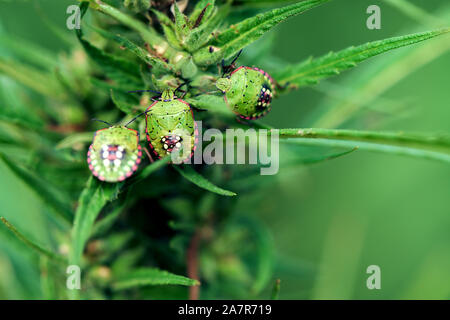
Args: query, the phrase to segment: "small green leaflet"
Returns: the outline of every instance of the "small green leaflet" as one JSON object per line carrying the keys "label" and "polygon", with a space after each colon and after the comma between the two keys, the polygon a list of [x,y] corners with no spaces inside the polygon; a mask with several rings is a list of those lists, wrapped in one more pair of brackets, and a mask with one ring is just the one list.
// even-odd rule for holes
{"label": "small green leaflet", "polygon": [[47,182],[43,180],[34,173],[16,165],[14,161],[10,160],[7,156],[0,153],[0,160],[4,162],[9,169],[15,173],[17,177],[18,177],[28,185],[34,193],[38,196],[49,206],[53,209],[56,214],[66,222],[70,223],[73,217],[73,213],[70,204],[70,200],[63,194],[59,192],[59,190],[53,187]]}
{"label": "small green leaflet", "polygon": [[191,182],[199,187],[214,193],[225,196],[236,196],[236,193],[221,188],[213,184],[193,169],[192,166],[187,165],[177,166],[172,166],[185,178]]}
{"label": "small green leaflet", "polygon": [[170,73],[174,71],[174,67],[170,65],[163,60],[159,58],[151,56],[148,52],[131,41],[125,38],[118,34],[114,34],[98,28],[90,27],[95,31],[107,39],[113,40],[114,41],[134,54],[140,59],[147,64],[151,66],[159,71],[165,71]]}
{"label": "small green leaflet", "polygon": [[[211,42],[204,48],[194,54],[194,61],[199,65],[208,65],[216,63],[223,58],[227,58],[239,51],[241,49],[258,39],[268,31],[288,18],[297,15],[317,6],[329,1],[330,0],[308,0],[272,10],[252,17],[232,26],[219,34],[217,38]],[[213,46],[217,48],[215,52],[210,52],[209,45]]]}
{"label": "small green leaflet", "polygon": [[0,217],[1,220],[6,227],[20,240],[26,245],[40,254],[47,257],[48,258],[53,261],[64,264],[67,263],[66,259],[62,256],[44,248],[34,242],[30,240],[15,228],[8,220],[3,217]]}
{"label": "small green leaflet", "polygon": [[[127,90],[133,90],[136,88],[142,87],[143,84],[140,78],[139,66],[135,63],[125,59],[107,53],[99,49],[83,38],[83,33],[81,29],[76,31],[76,34],[79,41],[91,59],[95,61],[96,64],[100,66],[107,75],[126,91]],[[81,17],[83,17],[87,9],[87,3],[85,2],[80,3]]]}
{"label": "small green leaflet", "polygon": [[335,53],[331,52],[324,56],[314,59],[310,58],[296,65],[287,66],[285,69],[274,74],[274,78],[281,84],[291,84],[297,86],[304,86],[316,84],[319,80],[333,76],[345,70],[356,66],[356,64],[376,55],[398,48],[414,44],[443,34],[448,33],[450,28],[418,33],[381,40],[367,43],[363,45],[355,47],[350,47]]}
{"label": "small green leaflet", "polygon": [[95,221],[102,209],[107,203],[116,199],[123,183],[118,183],[112,184],[101,182],[90,175],[86,186],[80,196],[78,206],[72,231],[72,241],[71,264],[80,265],[82,255],[85,246],[90,236]]}
{"label": "small green leaflet", "polygon": [[450,162],[450,136],[444,134],[428,135],[424,135],[400,132],[385,132],[333,129],[307,128],[309,129],[280,129],[279,134],[280,138],[298,138],[296,143],[305,145],[350,148],[358,147],[360,150],[364,150],[395,154],[421,158],[437,160],[445,162]]}
{"label": "small green leaflet", "polygon": [[192,279],[182,276],[173,274],[166,271],[161,270],[154,268],[143,268],[136,270],[132,271],[120,277],[114,282],[113,287],[114,289],[119,290],[127,289],[135,287],[153,285],[176,285],[191,286],[195,286],[201,284],[196,280]]}

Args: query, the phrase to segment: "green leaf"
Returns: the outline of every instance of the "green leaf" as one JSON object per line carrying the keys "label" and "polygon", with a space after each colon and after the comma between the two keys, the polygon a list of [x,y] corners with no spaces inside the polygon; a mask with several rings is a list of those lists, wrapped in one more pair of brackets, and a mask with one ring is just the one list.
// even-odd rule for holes
{"label": "green leaf", "polygon": [[127,114],[132,114],[134,109],[135,109],[138,104],[134,104],[130,101],[131,99],[127,97],[122,93],[118,91],[117,92],[110,88],[110,92],[111,98],[114,104],[118,109]]}
{"label": "green leaf", "polygon": [[185,178],[191,182],[199,187],[214,193],[225,196],[236,196],[236,193],[223,189],[213,184],[193,169],[192,166],[184,165],[179,166],[172,166],[177,171]]}
{"label": "green leaf", "polygon": [[43,180],[35,174],[19,166],[5,155],[0,153],[0,158],[7,166],[13,172],[24,182],[28,185],[35,194],[43,200],[45,204],[52,208],[55,213],[66,222],[72,222],[73,214],[70,204],[70,200],[57,189],[52,186],[47,182]]}
{"label": "green leaf", "polygon": [[152,9],[152,12],[155,14],[159,21],[161,26],[163,29],[165,36],[167,40],[171,46],[177,49],[181,49],[181,46],[175,32],[175,26],[171,19],[163,13],[157,10]]}
{"label": "green leaf", "polygon": [[6,227],[20,240],[26,245],[41,255],[42,255],[48,258],[53,261],[64,264],[68,261],[62,256],[44,248],[34,242],[30,240],[15,228],[8,220],[3,217],[0,217],[1,220]]}
{"label": "green leaf", "polygon": [[[99,49],[83,38],[83,34],[82,30],[76,30],[76,34],[79,41],[91,59],[99,66],[100,66],[110,79],[114,80],[119,85],[125,89],[135,90],[143,85],[141,78],[140,79],[139,65],[126,59],[109,54]],[[86,11],[86,2],[84,2],[80,5],[81,11],[81,16],[83,17]]]}
{"label": "green leaf", "polygon": [[86,186],[82,192],[79,199],[72,231],[72,249],[70,263],[76,265],[80,265],[82,255],[85,246],[91,234],[92,228],[96,219],[105,205],[117,198],[120,188],[124,183],[119,183],[113,184],[100,181],[92,176],[90,176]]}
{"label": "green leaf", "polygon": [[131,178],[130,184],[134,184],[145,179],[149,176],[154,172],[163,167],[169,163],[171,157],[169,156],[168,156],[164,158],[156,161],[144,168],[139,174],[134,177]]}
{"label": "green leaf", "polygon": [[239,23],[220,33],[215,41],[210,43],[217,49],[211,53],[208,46],[200,50],[194,54],[194,59],[197,64],[202,65],[208,65],[216,63],[223,58],[227,58],[234,54],[243,48],[259,38],[266,32],[285,20],[290,17],[297,15],[317,6],[329,1],[330,0],[307,0],[287,6],[269,11],[247,19]]}
{"label": "green leaf", "polygon": [[185,38],[190,30],[188,20],[186,16],[181,12],[176,1],[174,1],[173,5],[174,9],[175,23],[175,28],[176,34],[181,43],[183,43]]}
{"label": "green leaf", "polygon": [[9,59],[4,59],[0,57],[0,74],[3,74],[19,82],[37,92],[43,95],[48,96],[59,98],[63,96],[57,92],[59,92],[57,84],[51,76],[51,75],[38,70],[23,64],[13,61]]}
{"label": "green leaf", "polygon": [[[314,164],[326,161],[333,160],[345,156],[354,152],[359,149],[358,147],[354,147],[349,150],[333,152],[329,150],[320,150],[321,152],[316,151],[318,150],[306,150],[302,149],[301,152],[296,152],[297,150],[291,148],[292,157],[286,157],[286,161],[281,161],[280,165],[291,167],[296,167],[300,164],[305,165]],[[290,139],[289,141],[298,146],[297,140],[291,141]]]}
{"label": "green leaf", "polygon": [[197,280],[192,279],[182,276],[173,274],[166,271],[161,270],[154,268],[143,268],[131,272],[125,275],[120,277],[114,282],[113,287],[114,289],[119,290],[127,289],[136,287],[154,285],[175,285],[192,286],[196,286],[200,284]]}
{"label": "green leaf", "polygon": [[206,95],[201,95],[191,98],[186,98],[185,101],[197,108],[209,111],[216,114],[223,116],[231,117],[235,118],[235,115],[226,104],[223,97],[219,96],[210,95],[204,94]]}
{"label": "green leaf", "polygon": [[53,68],[57,66],[58,62],[57,56],[51,51],[44,48],[33,43],[17,37],[12,37],[6,34],[0,34],[0,43],[6,48],[10,51],[16,56],[23,58],[24,60],[34,64],[34,65],[42,67],[47,70],[51,70]]}
{"label": "green leaf", "polygon": [[368,131],[308,128],[310,129],[279,129],[279,138],[298,138],[297,143],[307,145],[353,148],[357,147],[362,150],[367,150],[388,153],[404,155],[415,157],[438,160],[446,162],[450,162],[450,137],[447,135],[424,135],[399,132],[382,132]]}
{"label": "green leaf", "polygon": [[214,8],[215,4],[215,0],[199,0],[195,6],[189,18],[193,26],[196,23],[203,11],[204,11],[202,22],[207,21]]}
{"label": "green leaf", "polygon": [[78,145],[84,145],[88,143],[91,143],[93,139],[95,133],[93,132],[84,132],[80,133],[76,133],[68,136],[62,140],[56,145],[55,149],[59,149],[72,148],[77,146]]}
{"label": "green leaf", "polygon": [[151,6],[151,1],[149,0],[124,0],[124,6],[129,9],[135,12],[144,12],[149,10]]}
{"label": "green leaf", "polygon": [[228,15],[230,11],[230,5],[228,4],[223,6],[219,9],[215,8],[210,18],[202,23],[199,27],[194,28],[188,35],[185,41],[185,45],[186,49],[190,52],[194,52],[207,43],[212,39],[212,32],[217,29],[218,29],[222,22]]}
{"label": "green leaf", "polygon": [[151,45],[157,51],[170,56],[174,55],[175,51],[171,48],[163,38],[159,36],[157,32],[153,29],[140,21],[133,18],[125,14],[119,10],[115,8],[104,2],[91,0],[89,2],[93,4],[93,8],[102,12],[114,18],[126,26],[139,32],[143,39]]}
{"label": "green leaf", "polygon": [[403,36],[395,37],[367,43],[363,45],[355,47],[351,47],[335,53],[333,52],[319,58],[315,59],[310,58],[300,64],[288,66],[283,70],[274,74],[275,79],[282,85],[288,83],[297,86],[304,86],[316,84],[319,80],[333,76],[347,69],[354,67],[358,63],[376,55],[398,48],[414,44],[446,33],[450,31],[449,28],[432,31],[424,32]]}
{"label": "green leaf", "polygon": [[120,200],[117,202],[121,202],[114,208],[103,218],[97,223],[93,226],[92,236],[96,237],[97,236],[105,234],[114,224],[120,215],[123,211],[127,204],[127,200],[128,198],[127,197],[124,201],[120,201]]}
{"label": "green leaf", "polygon": [[138,46],[134,43],[118,34],[114,34],[98,28],[92,27],[91,28],[100,34],[107,39],[113,40],[114,41],[134,54],[140,59],[147,64],[151,66],[156,70],[160,71],[164,71],[172,73],[174,69],[174,67],[166,62],[160,58],[151,56],[149,52]]}

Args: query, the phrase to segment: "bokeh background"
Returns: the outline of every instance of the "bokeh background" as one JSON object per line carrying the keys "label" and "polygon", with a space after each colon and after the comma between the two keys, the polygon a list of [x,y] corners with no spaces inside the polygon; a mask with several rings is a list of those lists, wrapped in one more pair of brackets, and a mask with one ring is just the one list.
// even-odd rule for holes
{"label": "bokeh background", "polygon": [[[450,299],[450,167],[445,163],[358,151],[344,157],[315,165],[293,169],[281,167],[275,183],[257,188],[250,194],[240,197],[238,215],[256,217],[268,227],[273,237],[276,252],[275,277],[281,279],[280,299]],[[312,88],[301,89],[277,100],[266,122],[276,127],[306,127],[337,124],[342,128],[382,130],[402,130],[422,132],[450,132],[450,45],[440,40],[431,41],[374,58],[352,70]],[[433,28],[434,23],[450,23],[450,8],[447,0],[408,0],[430,14],[400,10],[387,1],[375,0],[336,0],[292,19],[276,28],[274,57],[292,62],[374,40]],[[45,245],[50,241],[44,218],[45,205],[0,162],[0,213],[33,239]],[[35,255],[13,244],[6,233],[0,231],[0,299],[35,299],[41,297],[39,269],[31,262]],[[58,52],[67,51],[67,46],[51,33],[41,19],[33,1],[0,1],[0,34],[14,35]],[[338,105],[348,108],[354,90],[369,83],[396,59],[404,63],[379,79],[378,86],[386,86],[379,95],[371,99],[378,88],[377,82],[358,103],[358,111],[346,121],[342,121],[339,112],[327,119],[318,119],[315,115],[316,110]],[[63,32],[71,33],[65,28],[66,8],[77,1],[57,0],[40,0],[39,5]],[[382,14],[382,30],[367,30],[366,25],[366,8],[372,4],[380,5]],[[381,290],[368,290],[366,286],[366,268],[373,264],[381,266]],[[5,103],[12,81],[0,75],[0,108]],[[271,296],[269,288],[261,294],[261,299]],[[409,60],[404,60],[413,52],[417,53]],[[417,50],[431,45],[430,50]]]}

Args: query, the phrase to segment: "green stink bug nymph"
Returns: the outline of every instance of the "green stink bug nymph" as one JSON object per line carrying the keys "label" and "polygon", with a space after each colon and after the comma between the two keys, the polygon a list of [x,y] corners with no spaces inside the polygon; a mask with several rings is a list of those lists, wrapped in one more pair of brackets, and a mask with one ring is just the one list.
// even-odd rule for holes
{"label": "green stink bug nymph", "polygon": [[155,155],[160,158],[170,154],[174,163],[180,163],[189,160],[195,150],[198,139],[198,131],[195,123],[192,109],[188,103],[176,97],[173,90],[165,90],[162,94],[160,98],[147,108],[146,113],[146,134],[151,148]]}
{"label": "green stink bug nymph", "polygon": [[[275,83],[273,79],[268,73],[261,69],[242,66],[216,81],[216,87],[224,93],[224,97],[226,104],[230,107],[232,111],[240,117],[247,120],[251,120],[260,118],[266,115],[271,109],[271,105],[272,99],[275,94]],[[234,63],[238,57],[236,57],[230,66],[223,69],[234,69]]]}
{"label": "green stink bug nymph", "polygon": [[139,135],[137,131],[123,126],[112,126],[110,127],[96,131],[93,141],[89,148],[87,156],[87,160],[89,168],[92,172],[99,180],[113,183],[122,181],[131,176],[137,169],[142,157],[142,152],[139,143]]}

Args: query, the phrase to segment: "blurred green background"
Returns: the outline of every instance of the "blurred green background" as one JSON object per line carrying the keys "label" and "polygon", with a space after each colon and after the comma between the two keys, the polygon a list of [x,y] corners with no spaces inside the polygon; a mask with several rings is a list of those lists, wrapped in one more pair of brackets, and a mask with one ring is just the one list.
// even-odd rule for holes
{"label": "blurred green background", "polygon": [[[449,299],[450,293],[450,168],[447,164],[404,157],[357,151],[348,156],[316,165],[293,170],[281,167],[276,183],[256,189],[251,193],[240,197],[237,215],[258,217],[271,231],[277,251],[275,277],[281,279],[280,299]],[[336,0],[292,19],[278,27],[274,56],[293,62],[377,39],[431,29],[427,21],[420,21],[381,0]],[[412,71],[382,93],[382,97],[368,103],[368,111],[339,125],[343,128],[382,130],[404,130],[422,132],[450,132],[450,48],[447,43],[447,48],[425,63],[407,63],[407,70],[400,70],[394,75]],[[314,110],[338,103],[340,98],[331,94],[332,88],[351,89],[360,79],[369,78],[396,55],[400,57],[421,46],[427,47],[432,41],[374,58],[358,67],[314,88],[301,89],[277,100],[266,122],[276,127],[315,127]],[[0,163],[0,213],[25,233],[44,245],[50,242],[45,223],[46,207],[4,165]],[[34,255],[12,245],[7,234],[0,232],[0,298],[40,298],[39,270],[29,262]],[[42,23],[33,1],[0,2],[0,31],[38,43],[48,49],[64,52],[68,48]],[[76,1],[57,0],[37,1],[47,14],[65,32],[66,7]],[[448,0],[416,0],[410,2],[450,24]],[[379,4],[382,15],[382,30],[366,29],[366,8],[372,4]],[[368,290],[366,286],[366,268],[373,264],[381,266],[381,290]],[[0,76],[0,108],[13,81]],[[400,107],[400,111],[392,112],[387,108],[381,112],[370,109],[382,106],[387,102]],[[382,78],[382,83],[389,83],[393,77]],[[260,297],[270,297],[268,288]]]}

